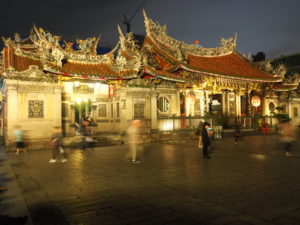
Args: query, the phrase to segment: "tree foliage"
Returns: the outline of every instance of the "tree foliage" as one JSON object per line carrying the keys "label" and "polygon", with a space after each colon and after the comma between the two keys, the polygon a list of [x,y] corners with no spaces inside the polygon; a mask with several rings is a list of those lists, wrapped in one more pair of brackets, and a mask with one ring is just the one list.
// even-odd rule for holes
{"label": "tree foliage", "polygon": [[252,55],[252,60],[253,62],[257,62],[264,61],[266,58],[266,56],[264,52],[260,51],[261,52],[258,52],[254,55]]}

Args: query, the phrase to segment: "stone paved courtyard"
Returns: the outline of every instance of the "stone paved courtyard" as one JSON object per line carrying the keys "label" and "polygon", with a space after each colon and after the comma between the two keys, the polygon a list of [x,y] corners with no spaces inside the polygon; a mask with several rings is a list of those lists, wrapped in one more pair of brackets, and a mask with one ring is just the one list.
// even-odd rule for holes
{"label": "stone paved courtyard", "polygon": [[203,160],[201,151],[197,150],[195,141],[145,144],[142,156],[142,163],[134,164],[126,160],[127,145],[121,146],[101,147],[85,152],[78,150],[68,150],[69,162],[63,163],[49,164],[50,151],[33,151],[26,154],[17,155],[9,153],[10,163],[28,208],[34,224],[108,225],[113,224],[120,225],[127,224],[144,225],[157,224],[182,225],[195,224],[220,225],[224,224],[233,225],[253,224],[257,225],[278,224],[286,225],[300,224],[300,156],[300,149],[296,145],[293,149],[295,156],[286,158],[276,135],[270,136],[255,136],[247,137],[237,145],[233,145],[233,137],[214,142],[210,160]]}

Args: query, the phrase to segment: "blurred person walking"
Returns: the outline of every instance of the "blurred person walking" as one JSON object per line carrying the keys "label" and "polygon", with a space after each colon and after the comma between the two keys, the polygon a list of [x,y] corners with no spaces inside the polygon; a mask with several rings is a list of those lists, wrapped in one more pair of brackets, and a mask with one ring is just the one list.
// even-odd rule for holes
{"label": "blurred person walking", "polygon": [[292,156],[291,151],[290,153],[292,142],[295,141],[295,130],[294,128],[290,122],[290,120],[285,120],[280,123],[278,129],[279,127],[279,132],[281,141],[284,145],[285,146],[286,156]]}
{"label": "blurred person walking", "polygon": [[141,141],[140,129],[139,129],[141,121],[139,120],[133,120],[131,123],[130,127],[127,130],[128,142],[129,144],[131,161],[134,163],[138,163],[140,162],[138,159],[139,143],[140,145]]}
{"label": "blurred person walking", "polygon": [[51,143],[50,141],[52,148],[52,157],[49,161],[49,163],[55,163],[56,161],[57,155],[62,155],[63,159],[62,158],[61,162],[67,162],[67,155],[63,146],[63,138],[62,131],[60,127],[54,127],[54,131],[53,133]]}
{"label": "blurred person walking", "polygon": [[196,134],[197,137],[198,135],[198,146],[196,146],[200,149],[203,147],[202,142],[202,135],[203,123],[204,122],[200,121],[197,129],[195,134]]}
{"label": "blurred person walking", "polygon": [[210,159],[210,157],[208,153],[208,149],[210,145],[210,140],[209,138],[207,129],[211,126],[210,125],[208,122],[204,122],[202,128],[202,135],[203,151],[203,158],[206,159]]}
{"label": "blurred person walking", "polygon": [[16,154],[18,154],[22,151],[25,151],[23,152],[27,153],[26,148],[25,150],[24,137],[24,131],[22,130],[20,125],[16,125],[15,128],[14,133],[16,149]]}
{"label": "blurred person walking", "polygon": [[242,134],[240,128],[240,124],[239,123],[235,123],[235,135],[234,133],[235,140],[235,144],[238,144],[238,140],[242,137]]}

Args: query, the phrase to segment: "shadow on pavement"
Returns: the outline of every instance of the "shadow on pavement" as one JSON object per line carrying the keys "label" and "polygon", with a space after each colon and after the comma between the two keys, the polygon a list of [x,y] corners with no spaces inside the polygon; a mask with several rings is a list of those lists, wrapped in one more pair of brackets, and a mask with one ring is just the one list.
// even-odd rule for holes
{"label": "shadow on pavement", "polygon": [[30,205],[29,209],[31,216],[31,217],[35,224],[52,225],[56,224],[63,225],[67,225],[69,224],[64,217],[56,207],[52,205],[44,204],[36,204],[31,206]]}

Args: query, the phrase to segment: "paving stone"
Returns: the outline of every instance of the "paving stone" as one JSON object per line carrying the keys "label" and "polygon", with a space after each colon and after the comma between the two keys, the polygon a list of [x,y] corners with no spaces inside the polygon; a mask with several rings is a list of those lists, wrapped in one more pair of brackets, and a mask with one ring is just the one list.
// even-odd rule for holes
{"label": "paving stone", "polygon": [[297,220],[290,217],[285,216],[281,216],[283,217],[280,217],[272,221],[274,223],[279,225],[283,224],[288,225],[295,225],[299,224],[299,220],[298,222]]}
{"label": "paving stone", "polygon": [[[24,157],[10,155],[10,163],[17,181],[35,224],[92,225],[134,225],[167,224],[172,225],[205,224],[209,225],[220,224],[241,225],[245,224],[260,225],[297,224],[300,220],[300,158],[294,157],[286,157],[276,144],[276,136],[253,136],[244,138],[246,142],[242,142],[237,146],[233,144],[233,138],[212,142],[214,150],[210,160],[203,160],[201,151],[196,150],[196,141],[164,144],[160,143],[145,144],[145,153],[140,164],[133,164],[124,159],[128,146],[99,147],[87,152],[76,150],[68,150],[69,158],[68,163],[61,163],[49,164],[50,151],[31,151]],[[294,152],[300,155],[300,148],[295,147]]]}

